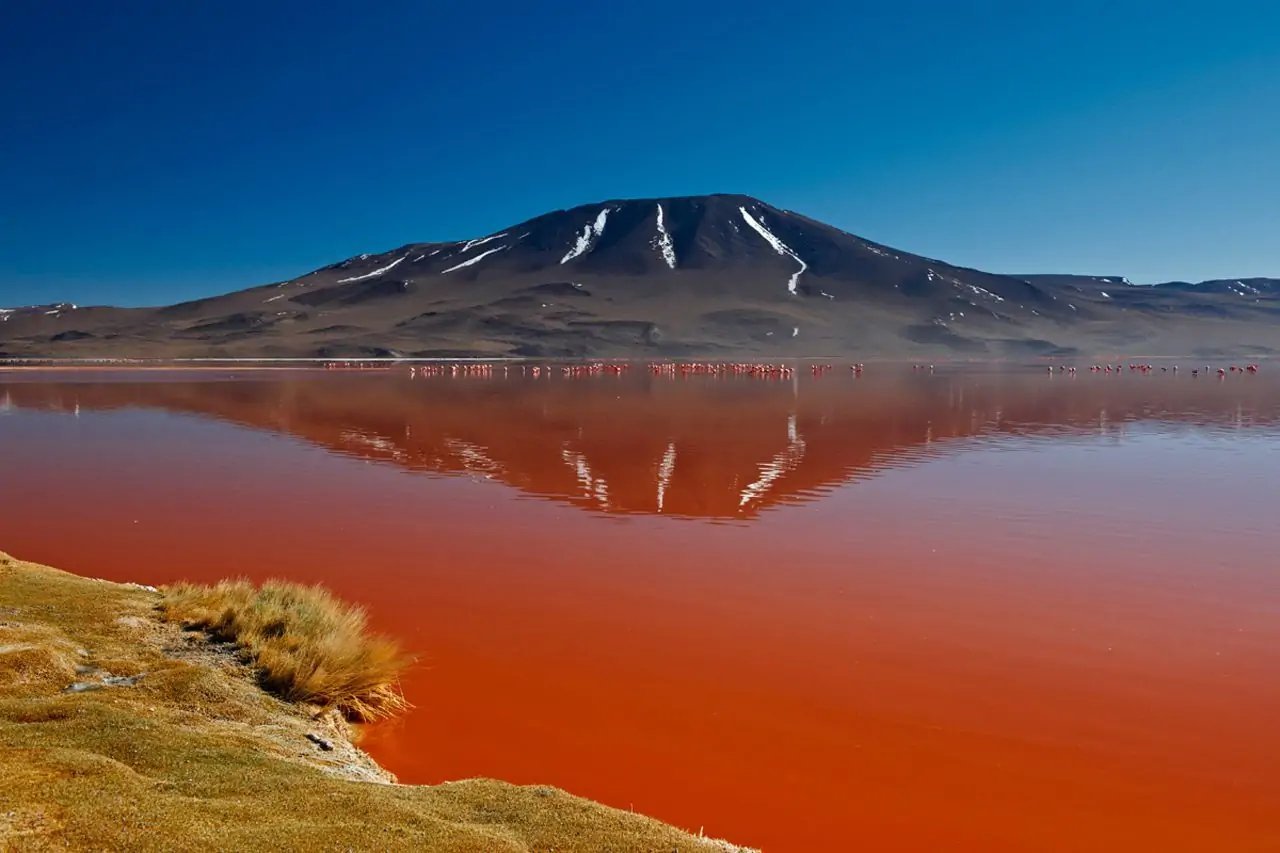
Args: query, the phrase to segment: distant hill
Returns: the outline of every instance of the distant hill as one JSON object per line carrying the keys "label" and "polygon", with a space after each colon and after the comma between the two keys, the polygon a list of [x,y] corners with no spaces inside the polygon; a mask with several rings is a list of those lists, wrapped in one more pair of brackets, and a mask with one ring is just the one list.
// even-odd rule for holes
{"label": "distant hill", "polygon": [[0,309],[0,355],[24,357],[267,357],[298,356],[774,357],[807,355],[992,357],[1117,352],[1262,355],[1280,352],[1280,279],[1250,279],[1135,286],[1118,276],[1000,275],[957,266],[885,246],[741,194],[609,201],[552,212],[471,240],[414,244],[345,260],[294,279],[167,307],[131,309],[58,305]]}

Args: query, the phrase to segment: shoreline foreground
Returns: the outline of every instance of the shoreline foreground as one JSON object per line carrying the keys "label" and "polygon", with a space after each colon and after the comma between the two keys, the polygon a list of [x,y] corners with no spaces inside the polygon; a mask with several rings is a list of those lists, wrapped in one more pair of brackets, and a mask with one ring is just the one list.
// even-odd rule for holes
{"label": "shoreline foreground", "polygon": [[539,850],[615,850],[746,851],[731,843],[694,836],[658,821],[579,798],[550,786],[518,786],[486,778],[427,786],[403,786],[353,743],[353,730],[338,714],[284,701],[262,690],[250,670],[225,646],[162,618],[162,592],[150,587],[90,579],[0,554],[0,803],[0,847],[6,850],[88,849],[177,850],[239,849],[516,851]]}

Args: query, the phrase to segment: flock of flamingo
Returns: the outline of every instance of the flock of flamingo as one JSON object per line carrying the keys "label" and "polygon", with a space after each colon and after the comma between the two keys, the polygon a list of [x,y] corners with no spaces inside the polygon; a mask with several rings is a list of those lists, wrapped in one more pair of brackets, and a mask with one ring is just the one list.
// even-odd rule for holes
{"label": "flock of flamingo", "polygon": [[[1231,365],[1227,368],[1218,368],[1215,374],[1223,379],[1228,373],[1251,374],[1259,373],[1259,364],[1249,364],[1244,366]],[[1091,373],[1111,374],[1120,375],[1123,371],[1123,364],[1107,365],[1094,364],[1090,368]],[[1139,364],[1129,363],[1128,371],[1143,374],[1149,374],[1155,372],[1155,366],[1148,364]],[[1203,369],[1191,369],[1191,376],[1209,375],[1213,368],[1207,364]],[[1178,364],[1171,367],[1165,366],[1160,367],[1160,371],[1177,373],[1179,369]],[[1060,366],[1057,372],[1076,373],[1076,367]],[[1051,365],[1047,371],[1052,374],[1054,370]]]}
{"label": "flock of flamingo", "polygon": [[[438,363],[410,366],[409,377],[483,377],[520,375],[535,378],[549,378],[557,373],[565,378],[580,378],[607,375],[620,375],[630,372],[633,365],[627,362],[596,362],[577,365],[496,365],[489,363]],[[653,362],[646,365],[649,372],[656,376],[681,377],[700,375],[723,377],[740,376],[767,379],[791,378],[795,375],[795,367],[783,364],[711,362]],[[346,361],[326,361],[322,367],[327,370],[358,371],[391,369],[394,365],[382,362]],[[816,377],[834,370],[834,365],[827,363],[810,365],[810,373]],[[853,363],[848,368],[853,375],[860,376],[865,368],[864,363]]]}
{"label": "flock of flamingo", "polygon": [[[670,362],[648,363],[648,369],[652,375],[671,377],[697,375],[726,376],[741,376],[770,379],[790,378],[795,375],[795,367],[783,364],[716,362],[694,362],[690,363]],[[820,376],[833,370],[834,366],[830,363],[808,365],[811,375]],[[853,375],[860,375],[865,368],[861,362],[848,365]]]}
{"label": "flock of flamingo", "polygon": [[[437,363],[410,366],[409,377],[488,377],[517,375],[535,378],[549,378],[557,373],[566,378],[581,378],[629,373],[633,365],[628,362],[598,362],[559,366],[479,363]],[[693,376],[744,377],[764,379],[786,379],[794,376],[796,368],[790,365],[747,362],[649,362],[646,366],[651,375],[673,378]],[[396,366],[392,363],[359,361],[330,361],[322,363],[325,370],[388,370]],[[1216,368],[1216,375],[1223,379],[1229,374],[1257,374],[1261,368],[1257,363]],[[1122,375],[1125,364],[1091,364],[1089,373]],[[809,371],[814,378],[828,374],[836,367],[831,363],[809,364]],[[1128,363],[1128,372],[1146,375],[1155,372],[1156,367],[1150,364]],[[1048,375],[1063,374],[1074,376],[1078,369],[1073,366],[1046,367]],[[934,364],[912,364],[912,372],[935,373]],[[861,377],[866,366],[861,362],[849,364],[852,376]],[[1190,371],[1192,376],[1209,375],[1215,369],[1208,365]],[[1179,373],[1179,365],[1159,367],[1159,372]]]}

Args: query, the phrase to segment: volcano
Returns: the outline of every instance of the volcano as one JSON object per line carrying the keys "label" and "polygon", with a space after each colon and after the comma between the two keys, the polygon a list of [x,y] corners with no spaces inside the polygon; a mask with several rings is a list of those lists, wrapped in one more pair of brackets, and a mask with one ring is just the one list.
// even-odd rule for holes
{"label": "volcano", "polygon": [[299,277],[210,298],[156,308],[83,307],[64,304],[0,310],[0,354],[11,357],[99,358],[120,357],[644,357],[929,356],[1010,357],[1115,352],[1266,355],[1280,351],[1280,281],[1259,278],[1138,286],[1118,276],[996,274],[953,265],[874,242],[751,197],[728,194],[600,202],[548,213],[494,232],[460,241],[411,244],[349,258]]}

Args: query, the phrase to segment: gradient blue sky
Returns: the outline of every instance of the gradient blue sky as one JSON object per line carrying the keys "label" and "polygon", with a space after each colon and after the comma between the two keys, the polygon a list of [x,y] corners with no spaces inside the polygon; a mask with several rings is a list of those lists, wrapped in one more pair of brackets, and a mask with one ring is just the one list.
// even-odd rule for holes
{"label": "gradient blue sky", "polygon": [[1136,281],[1280,274],[1280,4],[1225,2],[882,2],[402,3],[75,2],[6,0],[0,20],[0,306],[62,300],[135,305],[165,303],[289,277],[362,251],[483,234],[551,209],[615,197],[745,192],[903,249],[999,272],[1061,271],[1126,275]]}

